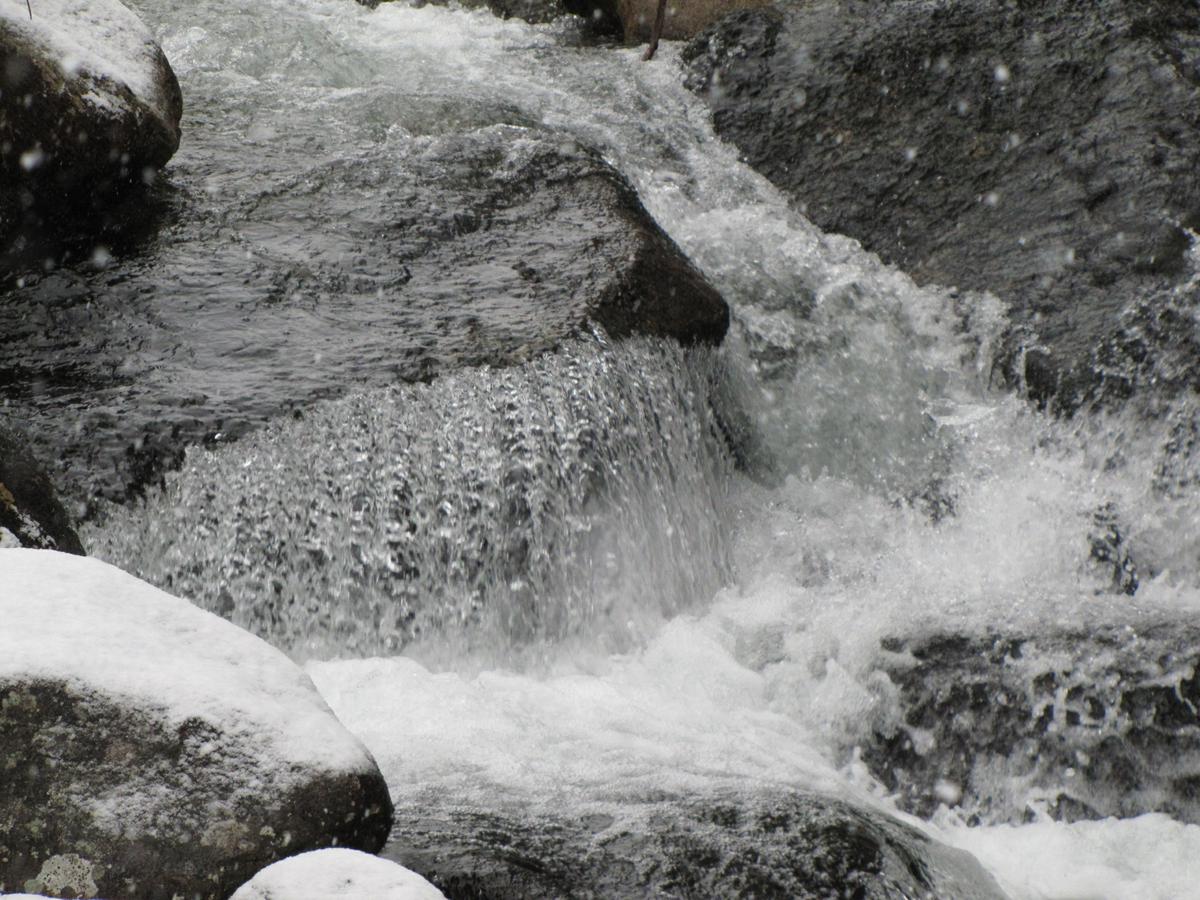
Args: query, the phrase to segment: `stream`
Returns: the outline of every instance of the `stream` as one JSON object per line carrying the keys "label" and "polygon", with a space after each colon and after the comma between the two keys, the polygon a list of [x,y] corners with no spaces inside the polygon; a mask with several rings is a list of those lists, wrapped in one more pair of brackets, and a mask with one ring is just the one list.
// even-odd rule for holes
{"label": "stream", "polygon": [[[705,104],[683,88],[677,44],[642,64],[639,49],[596,45],[570,19],[536,27],[479,11],[390,3],[370,11],[347,0],[201,0],[185,5],[135,0],[178,74],[185,98],[184,143],[164,175],[172,194],[158,264],[106,247],[96,263],[124,305],[108,312],[130,337],[96,347],[110,375],[88,415],[95,422],[115,421],[180,328],[204,334],[155,395],[179,411],[233,403],[253,426],[237,439],[197,446],[142,499],[116,505],[111,468],[79,455],[65,492],[92,515],[81,537],[92,553],[262,635],[300,659],[337,715],[376,755],[400,811],[449,795],[481,808],[621,820],[644,814],[625,798],[651,792],[803,786],[895,811],[894,801],[855,748],[899,724],[899,708],[878,660],[881,640],[936,633],[1032,633],[1099,623],[1133,629],[1200,613],[1200,502],[1188,486],[1198,474],[1164,451],[1194,411],[1183,403],[1150,419],[1133,410],[1056,422],[998,386],[993,363],[1006,318],[996,298],[918,285],[844,237],[823,234],[713,135]],[[730,302],[734,324],[719,351],[640,337],[612,343],[598,330],[523,363],[398,382],[388,354],[411,326],[341,296],[382,297],[403,266],[356,244],[355,219],[381,213],[360,192],[389,185],[386,160],[449,135],[511,127],[539,129],[596,149],[633,184],[646,208]],[[1022,823],[977,822],[943,808],[928,822],[901,816],[944,842],[973,852],[1014,898],[1169,898],[1193,895],[1200,880],[1200,828],[1160,814],[1070,824],[1051,820],[1034,792]],[[1116,509],[1142,581],[1134,598],[1114,589],[1112,571],[1092,558],[1089,536],[1100,508]],[[24,402],[41,434],[85,444],[89,426],[63,424],[70,393],[52,386]],[[286,330],[256,321],[256,303],[287,309]],[[67,303],[79,286],[65,277],[55,290]]]}

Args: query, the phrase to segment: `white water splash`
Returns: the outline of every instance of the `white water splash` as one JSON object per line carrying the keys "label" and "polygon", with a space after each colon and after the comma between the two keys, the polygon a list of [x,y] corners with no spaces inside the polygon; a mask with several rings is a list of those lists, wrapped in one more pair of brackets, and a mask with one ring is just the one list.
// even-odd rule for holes
{"label": "white water splash", "polygon": [[[879,638],[925,630],[1037,629],[1092,622],[1136,622],[1200,610],[1196,560],[1200,518],[1194,493],[1162,488],[1173,424],[1125,415],[1053,424],[989,387],[991,348],[1003,322],[993,299],[917,287],[843,238],[821,235],[711,134],[706,110],[680,86],[676,49],[667,45],[655,65],[638,65],[635,51],[572,47],[570,26],[501,22],[482,12],[388,5],[371,14],[347,2],[270,0],[251,9],[202,0],[186,16],[143,0],[192,96],[219,97],[229,108],[213,119],[242,123],[262,140],[308,110],[353,109],[357,140],[491,124],[499,117],[545,124],[599,147],[635,184],[649,209],[732,301],[738,320],[727,351],[744,374],[738,391],[773,457],[775,478],[765,485],[737,477],[725,484],[732,576],[718,596],[701,592],[641,628],[619,655],[573,640],[550,645],[528,671],[481,667],[478,657],[435,654],[430,667],[405,658],[314,663],[309,669],[337,711],[378,756],[398,797],[428,787],[560,807],[598,783],[637,786],[665,779],[684,786],[725,778],[821,786],[865,797],[873,787],[870,775],[836,754],[897,714],[875,666]],[[967,829],[945,816],[932,829],[943,839],[970,849],[1003,879],[1016,898],[1169,898],[1193,891],[1197,829],[1151,815],[1130,821]],[[1143,578],[1134,601],[1111,592],[1110,575],[1090,560],[1088,534],[1097,507],[1112,503]],[[211,479],[245,465],[272,484],[252,443],[193,464]],[[418,404],[425,415],[473,392],[466,372]],[[700,507],[685,497],[656,527],[697,528]],[[191,508],[185,503],[166,515],[177,532]],[[260,440],[300,441],[302,427]],[[651,555],[630,567],[652,579]]]}

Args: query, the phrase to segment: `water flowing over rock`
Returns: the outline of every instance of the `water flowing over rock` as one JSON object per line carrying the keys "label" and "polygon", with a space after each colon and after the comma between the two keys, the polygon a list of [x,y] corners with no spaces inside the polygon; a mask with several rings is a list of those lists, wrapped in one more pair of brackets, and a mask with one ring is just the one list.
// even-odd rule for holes
{"label": "water flowing over rock", "polygon": [[102,213],[115,194],[131,184],[141,185],[171,158],[179,145],[182,98],[177,80],[161,49],[136,15],[116,0],[38,0],[35,15],[23,4],[7,3],[0,7],[0,220],[0,281],[14,261],[31,255],[38,262],[37,235],[45,230],[80,229],[79,217]]}
{"label": "water flowing over rock", "polygon": [[[1132,308],[1149,304],[1150,319],[1171,302],[1189,309],[1186,329],[1158,342],[1159,353],[1192,337],[1197,296],[1188,249],[1200,217],[1200,189],[1193,175],[1200,163],[1200,8],[1187,1],[995,4],[990,2],[854,4],[818,0],[732,15],[687,47],[689,85],[709,99],[717,132],[739,146],[748,161],[792,196],[818,226],[850,235],[920,281],[996,292],[1012,312],[1008,375],[1037,399],[1068,411],[1133,381],[1160,389],[1145,373],[1146,360],[1121,352],[1127,344],[1145,345]],[[1200,384],[1191,365],[1186,387]]]}
{"label": "water flowing over rock", "polygon": [[5,775],[0,801],[0,891],[14,888],[63,896],[165,898],[180,896],[222,900],[258,870],[285,855],[334,844],[377,851],[391,828],[391,802],[383,778],[367,750],[340,725],[303,673],[279,652],[224,621],[98,561],[43,550],[0,550],[0,621],[0,757]]}
{"label": "water flowing over rock", "polygon": [[[9,400],[31,418],[31,438],[49,442],[69,466],[67,484],[120,498],[157,482],[189,443],[225,441],[272,417],[343,390],[346,384],[426,380],[441,372],[472,365],[505,365],[531,358],[598,324],[613,338],[637,334],[671,337],[687,343],[720,341],[729,322],[726,303],[648,215],[625,180],[591,150],[541,129],[498,125],[416,138],[395,127],[364,147],[336,144],[328,159],[293,150],[285,166],[269,155],[248,184],[236,184],[210,209],[196,197],[186,200],[188,225],[175,228],[125,263],[51,273],[11,292],[1,312],[9,339],[0,346],[0,371],[8,370],[14,386]],[[301,125],[274,143],[313,139]],[[338,100],[340,114],[354,116],[353,100]],[[65,405],[78,411],[87,426],[62,413]]]}
{"label": "water flowing over rock", "polygon": [[516,368],[451,373],[430,383],[358,394],[316,407],[299,420],[282,422],[229,448],[192,454],[161,496],[114,516],[101,530],[94,552],[301,655],[390,653],[421,639],[462,641],[469,647],[472,633],[502,659],[511,648],[567,638],[584,629],[625,645],[641,626],[713,593],[726,575],[720,489],[713,482],[727,466],[722,435],[709,403],[708,382],[717,375],[711,351],[640,339],[612,347],[579,343]]}
{"label": "water flowing over rock", "polygon": [[1002,900],[1004,893],[971,856],[939,843],[888,816],[841,800],[781,787],[762,795],[662,796],[603,805],[573,820],[486,812],[442,802],[398,810],[398,829],[383,854],[427,876],[452,900],[473,898],[543,900],[554,898],[727,897],[795,898],[799,900],[849,896],[873,900],[898,897],[934,897],[961,900]]}
{"label": "water flowing over rock", "polygon": [[46,472],[32,457],[30,447],[4,422],[0,420],[0,547],[4,547],[6,540],[21,546],[39,549],[55,549],[74,554],[83,554],[84,550]]}
{"label": "water flowing over rock", "polygon": [[888,644],[892,653],[884,667],[898,687],[904,722],[892,733],[878,735],[863,757],[907,810],[928,817],[942,804],[956,807],[973,822],[1021,822],[1041,812],[1066,821],[1162,812],[1184,822],[1200,823],[1200,627],[1178,621],[1140,628],[1107,626],[1016,636],[947,634]]}

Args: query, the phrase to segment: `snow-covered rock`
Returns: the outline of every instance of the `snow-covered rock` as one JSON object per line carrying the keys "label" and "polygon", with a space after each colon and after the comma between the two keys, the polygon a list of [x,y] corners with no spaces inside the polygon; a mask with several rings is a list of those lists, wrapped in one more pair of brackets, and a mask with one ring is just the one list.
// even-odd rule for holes
{"label": "snow-covered rock", "polygon": [[308,900],[319,897],[323,900],[445,900],[443,893],[419,875],[397,864],[362,852],[344,849],[327,849],[302,854],[283,860],[264,869],[235,893],[230,900]]}
{"label": "snow-covered rock", "polygon": [[136,15],[116,0],[30,0],[30,4],[9,1],[0,5],[0,185],[0,235],[9,227],[61,216],[126,182],[143,180],[172,156],[179,144],[182,97],[173,71],[152,35]]}
{"label": "snow-covered rock", "polygon": [[[376,852],[389,834],[392,809],[385,782],[368,751],[336,719],[305,674],[280,652],[227,622],[99,561],[50,551],[0,549],[0,701],[0,889],[60,894],[65,888],[83,896],[224,898],[259,870],[288,854],[339,844]],[[64,877],[77,887],[62,888]]]}

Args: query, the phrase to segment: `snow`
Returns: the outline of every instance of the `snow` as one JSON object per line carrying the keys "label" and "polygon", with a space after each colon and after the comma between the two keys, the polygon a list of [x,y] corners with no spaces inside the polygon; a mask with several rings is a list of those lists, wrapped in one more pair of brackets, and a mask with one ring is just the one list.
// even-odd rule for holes
{"label": "snow", "polygon": [[399,865],[362,852],[345,849],[325,849],[302,854],[282,860],[264,869],[234,893],[231,900],[374,900],[444,900],[444,895],[421,876]]}
{"label": "snow", "polygon": [[[83,693],[93,693],[153,711],[172,726],[197,717],[216,726],[234,744],[251,749],[272,782],[263,789],[279,791],[289,778],[306,778],[313,772],[366,772],[375,765],[361,743],[343,728],[305,674],[281,652],[222,619],[163,592],[99,560],[44,550],[2,549],[0,557],[0,681],[61,680]],[[128,796],[92,799],[91,806],[100,818],[129,819]]]}
{"label": "snow", "polygon": [[92,89],[84,93],[90,103],[100,109],[122,109],[128,104],[114,88],[116,84],[123,84],[165,121],[170,121],[169,104],[160,87],[159,47],[148,29],[134,13],[116,0],[30,0],[33,14],[31,19],[25,2],[0,2],[0,32],[14,31],[58,64],[65,78],[88,78]]}

